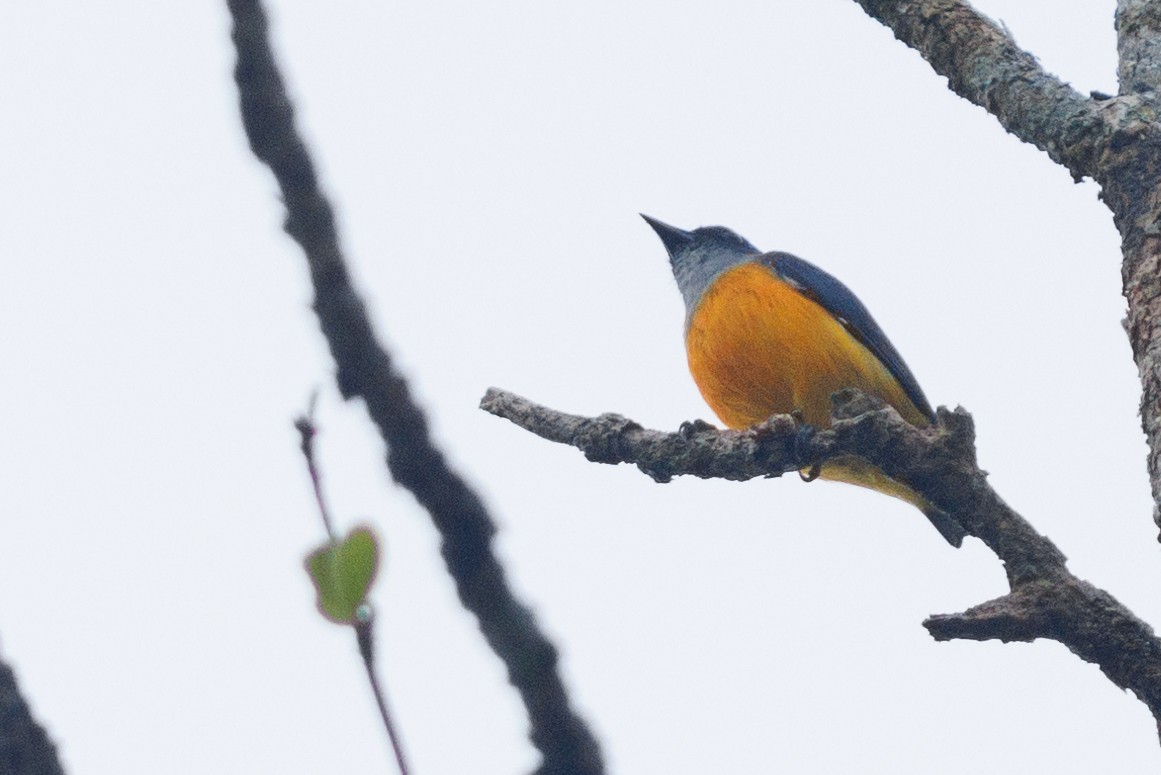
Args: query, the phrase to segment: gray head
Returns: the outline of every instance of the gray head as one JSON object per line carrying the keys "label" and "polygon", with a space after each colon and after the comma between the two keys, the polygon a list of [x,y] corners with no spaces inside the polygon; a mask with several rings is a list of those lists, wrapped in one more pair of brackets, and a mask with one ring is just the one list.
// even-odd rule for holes
{"label": "gray head", "polygon": [[668,251],[673,272],[686,305],[687,317],[694,311],[703,293],[721,273],[739,264],[749,261],[762,253],[746,240],[726,227],[718,226],[701,227],[690,232],[674,227],[642,214],[643,218],[656,232]]}

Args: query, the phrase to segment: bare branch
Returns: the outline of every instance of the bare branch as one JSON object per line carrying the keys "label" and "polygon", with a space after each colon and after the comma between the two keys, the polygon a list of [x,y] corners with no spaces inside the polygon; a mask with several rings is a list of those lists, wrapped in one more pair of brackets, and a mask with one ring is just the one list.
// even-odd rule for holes
{"label": "bare branch", "polygon": [[932,615],[923,624],[937,641],[957,639],[1016,641],[1030,642],[1045,635],[1050,617],[1045,614],[1052,597],[1042,592],[1051,588],[1043,585],[1028,584],[1019,587],[1013,592],[996,599],[975,606],[960,614]]}
{"label": "bare branch", "polygon": [[474,614],[489,645],[507,666],[509,679],[522,696],[532,724],[531,739],[543,756],[540,773],[602,773],[603,767],[598,745],[582,720],[573,712],[557,668],[557,649],[538,628],[530,610],[513,595],[491,545],[496,526],[477,495],[449,465],[430,439],[426,418],[411,396],[409,387],[375,336],[363,303],[352,285],[341,250],[331,206],[319,188],[312,160],[294,125],[293,110],[269,46],[266,17],[259,0],[227,0],[234,21],[233,36],[238,56],[234,75],[240,92],[242,117],[253,153],[271,168],[279,184],[287,209],[286,230],[302,246],[309,264],[316,295],[314,307],[336,363],[338,385],[345,398],[362,397],[387,446],[387,465],[396,482],[409,489],[428,511],[442,538],[442,553],[463,605]]}
{"label": "bare branch", "polygon": [[793,448],[799,425],[789,416],[775,416],[759,430],[721,431],[703,422],[689,423],[678,434],[649,430],[619,415],[609,414],[588,418],[562,413],[505,391],[490,387],[481,402],[481,409],[509,420],[543,438],[576,447],[591,461],[605,463],[632,463],[657,482],[669,482],[674,476],[691,475],[703,478],[726,478],[740,481],[758,477],[774,477],[805,466],[795,456]]}
{"label": "bare branch", "polygon": [[660,483],[680,474],[741,480],[795,471],[807,464],[852,455],[866,460],[916,490],[992,549],[1004,565],[1012,593],[959,614],[933,616],[924,624],[938,641],[955,638],[1015,640],[1051,639],[1060,642],[1084,660],[1098,665],[1117,686],[1133,691],[1161,722],[1161,642],[1150,627],[1107,593],[1070,574],[1063,553],[997,496],[976,463],[973,420],[963,409],[938,409],[936,425],[921,429],[908,424],[893,410],[853,390],[837,392],[831,428],[808,434],[791,416],[777,416],[752,429],[720,431],[705,423],[686,424],[677,434],[648,430],[617,414],[588,418],[564,414],[495,388],[488,390],[480,405],[487,411],[510,420],[544,438],[577,447],[593,462],[634,464]]}
{"label": "bare branch", "polygon": [[996,116],[1006,130],[1046,152],[1055,161],[1070,170],[1076,180],[1084,176],[1096,177],[1098,154],[1111,130],[1102,114],[1102,106],[1045,71],[1033,56],[1018,47],[1006,30],[961,0],[856,0],[868,14],[892,30],[898,39],[921,54],[937,73],[947,77],[951,90]]}
{"label": "bare branch", "polygon": [[1068,168],[1076,180],[1089,175],[1102,186],[1101,197],[1112,212],[1122,239],[1124,293],[1129,307],[1126,325],[1142,384],[1141,419],[1149,447],[1148,468],[1154,501],[1153,520],[1161,528],[1161,225],[1161,127],[1155,118],[1161,113],[1161,2],[1157,0],[1119,0],[1115,21],[1118,34],[1120,97],[1088,99],[1042,69],[1033,56],[1016,46],[1008,32],[961,0],[857,0],[867,13],[891,29],[899,40],[918,51],[960,96],[990,111],[1009,132],[1045,151],[1055,161]]}
{"label": "bare branch", "polygon": [[1012,593],[957,614],[932,616],[923,623],[934,638],[941,641],[956,639],[1019,641],[1029,642],[1041,638],[1059,641],[1083,660],[1097,665],[1117,687],[1131,691],[1150,708],[1155,718],[1161,719],[1161,645],[1151,629],[1109,594],[1061,568],[1048,579],[1031,581],[1015,588]]}

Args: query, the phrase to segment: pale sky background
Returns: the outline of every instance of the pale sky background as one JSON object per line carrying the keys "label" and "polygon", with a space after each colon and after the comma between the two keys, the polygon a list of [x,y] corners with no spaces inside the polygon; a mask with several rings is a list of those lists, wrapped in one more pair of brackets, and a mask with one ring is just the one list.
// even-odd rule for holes
{"label": "pale sky background", "polygon": [[[663,430],[709,413],[688,376],[681,339],[682,307],[661,245],[638,211],[684,227],[725,223],[762,248],[789,250],[828,269],[862,296],[935,403],[969,408],[977,420],[980,459],[1001,495],[1060,545],[1075,571],[1161,624],[1161,557],[1150,515],[1136,372],[1121,322],[1119,238],[1092,182],[1074,185],[1066,172],[949,90],[924,62],[849,0],[670,2],[272,3],[277,49],[378,330],[411,380],[442,446],[493,507],[510,578],[561,648],[567,685],[617,773],[1149,773],[1161,766],[1155,725],[1145,707],[1057,644],[934,643],[920,624],[927,614],[957,611],[1006,591],[1000,563],[974,539],[955,552],[907,505],[844,485],[783,480],[655,484],[631,467],[598,466],[476,409],[491,384],[574,413],[616,411]],[[329,493],[343,525],[372,520],[388,546],[377,594],[380,664],[416,775],[527,773],[535,764],[521,707],[446,578],[429,518],[385,476],[381,446],[360,405],[338,400],[299,249],[284,236],[273,177],[249,155],[239,124],[224,3],[6,3],[0,6],[0,390],[4,411],[0,466],[0,649],[74,774],[392,772],[351,634],[317,616],[301,557],[323,537],[290,422],[321,384],[320,449]],[[1082,90],[1115,91],[1114,1],[980,0],[1045,66]]]}

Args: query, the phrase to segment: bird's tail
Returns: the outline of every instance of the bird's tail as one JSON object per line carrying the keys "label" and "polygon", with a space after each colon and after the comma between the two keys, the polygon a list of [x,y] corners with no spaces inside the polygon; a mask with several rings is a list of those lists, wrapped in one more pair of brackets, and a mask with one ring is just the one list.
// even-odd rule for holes
{"label": "bird's tail", "polygon": [[945,512],[926,501],[921,495],[900,482],[888,476],[876,467],[857,457],[841,457],[825,464],[819,476],[824,479],[844,482],[871,489],[902,500],[913,505],[923,513],[950,545],[959,548],[967,532],[958,522]]}

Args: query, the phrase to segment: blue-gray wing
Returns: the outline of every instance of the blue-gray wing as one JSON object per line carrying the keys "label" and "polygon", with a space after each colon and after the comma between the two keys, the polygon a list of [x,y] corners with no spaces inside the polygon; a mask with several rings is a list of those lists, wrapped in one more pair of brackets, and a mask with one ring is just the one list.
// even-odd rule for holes
{"label": "blue-gray wing", "polygon": [[812,299],[838,319],[845,329],[869,350],[896,379],[918,410],[934,421],[934,414],[915,378],[895,348],[863,304],[842,282],[813,264],[788,253],[773,252],[762,255],[760,260],[782,278],[794,285],[805,295]]}

